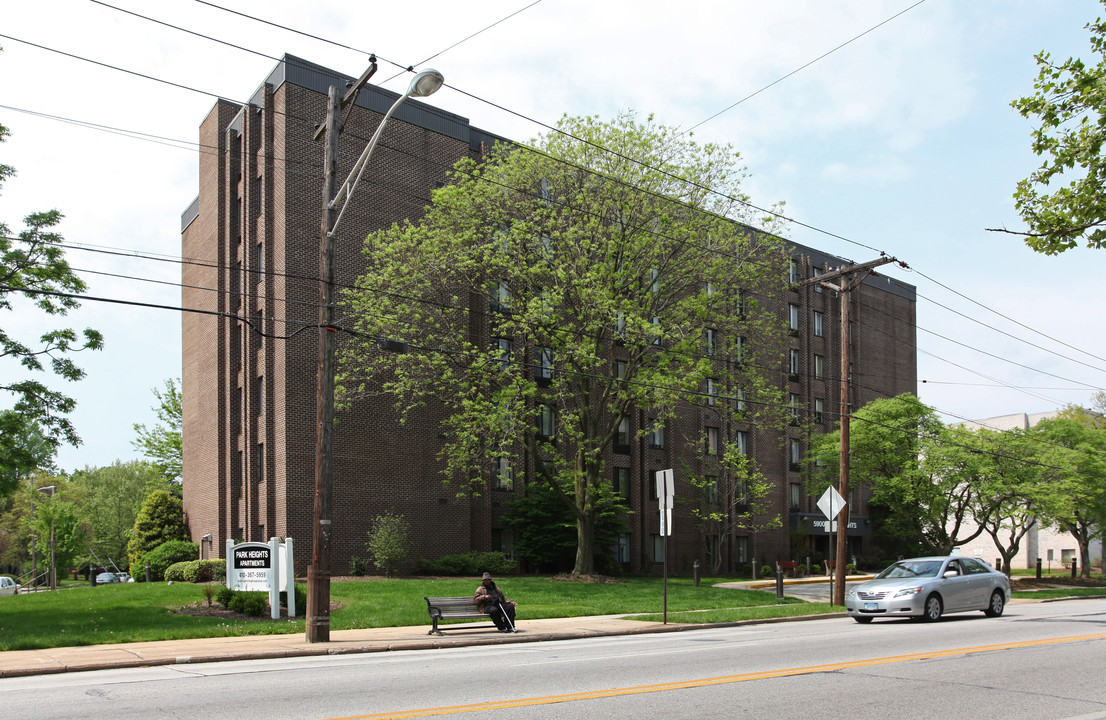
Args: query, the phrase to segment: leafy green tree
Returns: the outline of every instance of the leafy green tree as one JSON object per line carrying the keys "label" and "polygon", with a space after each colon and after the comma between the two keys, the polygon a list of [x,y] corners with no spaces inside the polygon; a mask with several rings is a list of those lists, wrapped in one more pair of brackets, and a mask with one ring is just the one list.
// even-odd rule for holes
{"label": "leafy green tree", "polygon": [[0,497],[10,495],[36,470],[52,473],[55,469],[53,459],[56,455],[57,447],[42,431],[39,425],[25,414],[11,410],[0,410]]}
{"label": "leafy green tree", "polygon": [[1026,432],[1018,428],[1002,431],[983,428],[973,431],[964,431],[957,436],[959,441],[974,447],[977,473],[972,481],[974,489],[972,515],[992,540],[1002,557],[1003,568],[1008,576],[1012,571],[1011,563],[1018,553],[1023,539],[1038,521],[1038,514],[1042,495],[1047,489],[1041,479],[1041,467],[1034,459],[1038,453],[1039,443],[1027,438]]}
{"label": "leafy green tree", "polygon": [[137,516],[127,548],[128,562],[132,575],[137,578],[143,575],[140,563],[146,553],[169,541],[190,539],[184,520],[182,500],[166,490],[158,490],[147,496]]}
{"label": "leafy green tree", "polygon": [[[512,549],[515,557],[526,562],[532,571],[550,567],[562,571],[561,561],[574,556],[576,545],[576,518],[568,509],[558,493],[545,484],[534,484],[510,501],[502,519],[504,527],[511,530],[513,539]],[[596,552],[595,562],[597,571],[607,574],[618,574],[622,569],[615,565],[612,550],[620,537],[630,531],[626,518],[630,512],[623,502],[604,498],[597,516],[595,544]]]}
{"label": "leafy green tree", "polygon": [[[15,300],[21,296],[47,315],[63,315],[80,306],[75,297],[86,290],[86,285],[67,264],[61,236],[53,230],[64,217],[58,210],[28,214],[24,219],[25,228],[15,238],[7,225],[0,221],[0,311],[16,310]],[[89,328],[80,333],[68,328],[50,330],[42,334],[36,343],[26,343],[0,329],[0,357],[15,360],[25,371],[36,373],[45,371],[47,364],[55,375],[66,381],[78,381],[86,375],[73,361],[70,354],[83,350],[99,350],[104,340],[99,332]],[[73,399],[33,378],[19,379],[10,376],[0,380],[0,390],[14,397],[13,410],[27,428],[36,423],[47,442],[56,447],[64,442],[75,445],[80,443],[79,435],[67,415],[76,405]],[[12,167],[0,164],[0,185],[15,173]],[[13,489],[10,484],[0,482],[0,493],[10,493]],[[4,141],[10,132],[0,124],[0,142]]]}
{"label": "leafy green tree", "polygon": [[[358,336],[342,348],[340,386],[345,401],[385,389],[405,414],[435,399],[445,410],[443,455],[447,481],[463,481],[470,492],[479,493],[494,479],[501,487],[513,483],[511,466],[524,456],[534,469],[526,476],[551,488],[572,514],[576,525],[575,574],[594,573],[597,518],[611,499],[604,458],[634,409],[646,412],[651,423],[665,424],[682,407],[735,395],[740,387],[761,408],[779,407],[778,347],[784,327],[773,302],[785,287],[787,257],[775,238],[734,222],[748,219],[738,155],[729,146],[699,145],[676,130],[624,113],[608,123],[591,117],[562,119],[558,129],[527,147],[498,145],[483,163],[464,158],[455,165],[448,185],[435,191],[424,218],[372,234],[365,242],[372,268],[344,298]],[[406,355],[382,353],[375,340],[384,336],[411,341]]]}
{"label": "leafy green tree", "polygon": [[[973,480],[978,474],[978,462],[971,450],[959,444],[933,411],[912,394],[907,393],[891,398],[876,399],[853,414],[850,429],[849,465],[852,482],[868,485],[873,493],[869,511],[884,513],[878,519],[882,530],[904,547],[917,546],[925,553],[948,554],[955,547],[969,542],[983,532],[982,526],[973,527],[972,509],[976,491]],[[808,458],[813,475],[814,490],[820,492],[826,485],[835,483],[839,460],[840,430],[812,437],[812,448]]]}
{"label": "leafy green tree", "polygon": [[85,469],[74,473],[69,482],[71,493],[76,495],[81,516],[92,530],[91,547],[96,556],[105,559],[110,558],[121,563],[128,557],[127,546],[139,512],[147,495],[158,490],[168,490],[170,485],[162,470],[149,463],[135,460],[126,462],[117,461],[110,466]]}
{"label": "leafy green tree", "polygon": [[366,545],[366,551],[371,562],[389,577],[398,570],[409,554],[409,525],[403,516],[389,511],[374,518],[368,531],[369,539]]}
{"label": "leafy green tree", "polygon": [[1078,544],[1083,577],[1090,577],[1090,556],[1089,547],[1092,540],[1101,536],[1106,525],[1106,431],[1081,420],[1062,416],[1057,418],[1042,420],[1030,431],[1033,437],[1042,439],[1049,444],[1037,456],[1044,467],[1042,474],[1047,492],[1041,502],[1041,519],[1071,534]]}
{"label": "leafy green tree", "polygon": [[62,572],[74,565],[74,560],[83,559],[87,556],[88,541],[90,533],[90,527],[81,520],[76,506],[61,495],[46,495],[36,502],[35,515],[31,518],[33,531],[37,540],[37,556],[45,559],[43,565],[48,566],[50,554],[50,540],[52,535],[54,539],[54,556],[55,566]]}
{"label": "leafy green tree", "polygon": [[145,424],[136,424],[133,427],[139,438],[131,442],[133,446],[140,451],[170,480],[176,480],[181,477],[182,459],[182,401],[179,380],[170,379],[165,381],[164,390],[152,389],[158,403],[152,408],[156,411],[159,422],[151,428],[147,428]]}
{"label": "leafy green tree", "polygon": [[1106,240],[1106,155],[1102,150],[1106,137],[1106,21],[1098,19],[1086,25],[1096,62],[1088,63],[1078,58],[1069,58],[1061,63],[1056,63],[1048,52],[1042,52],[1035,56],[1039,72],[1034,84],[1035,94],[1012,102],[1012,106],[1025,117],[1038,122],[1032,136],[1032,150],[1045,160],[1029,177],[1019,182],[1014,196],[1017,209],[1030,230],[1022,234],[1030,247],[1043,254],[1054,255],[1084,243],[1088,248],[1100,248]]}
{"label": "leafy green tree", "polygon": [[707,541],[711,574],[717,574],[722,570],[723,560],[722,543],[727,538],[736,538],[743,535],[750,537],[750,557],[757,558],[756,538],[759,533],[782,528],[782,515],[771,513],[774,486],[748,454],[745,443],[732,438],[729,442],[717,437],[717,447],[710,447],[711,440],[703,438],[699,444],[708,448],[706,468],[708,472],[699,474],[687,469],[684,476],[697,493],[691,513]]}

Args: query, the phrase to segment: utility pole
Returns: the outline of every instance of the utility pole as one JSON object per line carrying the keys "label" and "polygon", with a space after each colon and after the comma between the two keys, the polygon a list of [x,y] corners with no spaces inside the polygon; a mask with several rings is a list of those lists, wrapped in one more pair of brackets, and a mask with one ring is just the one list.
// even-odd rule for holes
{"label": "utility pole", "polygon": [[[849,293],[868,277],[875,268],[897,260],[886,256],[877,260],[840,268],[803,281],[799,285],[818,284],[839,293],[840,309],[840,397],[839,408],[840,426],[839,477],[838,492],[845,501],[837,517],[837,526],[832,605],[844,605],[845,587],[845,569],[847,557],[847,534],[850,509],[848,500],[849,484],[849,430],[850,418],[849,385],[850,342]],[[828,282],[840,278],[837,285]]]}
{"label": "utility pole", "polygon": [[324,174],[321,234],[319,334],[319,357],[317,371],[317,426],[312,563],[308,568],[308,582],[305,642],[330,642],[330,598],[332,521],[331,500],[333,477],[333,452],[335,353],[334,323],[335,313],[335,248],[334,231],[339,211],[332,205],[338,190],[337,172],[339,131],[346,118],[342,116],[342,108],[351,109],[360,90],[376,71],[377,66],[373,55],[370,59],[371,65],[340,99],[339,88],[333,85],[329,87],[326,121],[315,134],[315,139],[324,138]]}

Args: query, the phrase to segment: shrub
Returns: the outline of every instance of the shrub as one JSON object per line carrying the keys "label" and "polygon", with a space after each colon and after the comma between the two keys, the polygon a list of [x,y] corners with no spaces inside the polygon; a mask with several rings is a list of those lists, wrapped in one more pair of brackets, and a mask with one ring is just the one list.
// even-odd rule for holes
{"label": "shrub", "polygon": [[215,595],[217,591],[217,587],[210,585],[204,585],[201,590],[206,600],[207,607],[212,607],[212,602]]}
{"label": "shrub", "polygon": [[374,517],[368,534],[369,538],[366,548],[369,558],[375,566],[389,576],[396,572],[409,553],[409,525],[403,516],[390,512]]}
{"label": "shrub", "polygon": [[366,573],[366,561],[362,558],[354,556],[350,560],[350,573],[354,576],[364,576]]}
{"label": "shrub", "polygon": [[856,573],[857,568],[855,564],[850,563],[846,565],[846,572],[848,575],[852,575]]}
{"label": "shrub", "polygon": [[169,566],[177,563],[195,560],[200,550],[197,543],[180,540],[172,540],[164,543],[143,555],[137,567],[132,564],[132,577],[145,577],[145,563],[150,562],[151,580],[158,581],[165,579],[165,573]]}
{"label": "shrub", "polygon": [[767,565],[762,565],[760,572],[760,577],[769,577],[774,576],[774,572],[771,566]]}
{"label": "shrub", "polygon": [[235,591],[224,585],[217,589],[215,598],[217,602],[229,610],[231,601],[236,593]]}
{"label": "shrub", "polygon": [[749,563],[745,563],[742,567],[742,575],[745,577],[751,577],[753,573],[753,566]]}
{"label": "shrub", "polygon": [[165,569],[164,580],[169,581],[198,583],[218,580],[225,580],[225,560],[192,560],[183,562],[177,562]]}
{"label": "shrub", "polygon": [[456,576],[479,576],[484,572],[488,572],[494,575],[501,575],[512,574],[515,570],[515,563],[500,552],[471,552],[466,554],[445,556],[435,561],[419,559],[415,566],[415,573],[421,575]]}
{"label": "shrub", "polygon": [[[297,615],[301,616],[305,615],[307,600],[306,586],[301,584],[294,584],[295,599],[297,611]],[[287,592],[283,591],[279,593],[282,607],[287,607]]]}
{"label": "shrub", "polygon": [[820,564],[816,563],[812,565],[811,570],[812,574],[822,574],[822,568]]}
{"label": "shrub", "polygon": [[164,581],[182,582],[186,581],[186,568],[193,562],[199,561],[190,561],[188,562],[178,562],[171,565],[164,571]]}
{"label": "shrub", "polygon": [[230,600],[228,607],[232,611],[251,616],[259,617],[265,614],[269,610],[268,597],[268,593],[264,592],[234,592],[233,596]]}

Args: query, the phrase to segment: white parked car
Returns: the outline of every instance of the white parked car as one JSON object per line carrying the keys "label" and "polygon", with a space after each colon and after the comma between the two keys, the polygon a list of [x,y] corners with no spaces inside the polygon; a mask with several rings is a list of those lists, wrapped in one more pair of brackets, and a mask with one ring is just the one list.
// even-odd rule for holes
{"label": "white parked car", "polygon": [[13,595],[18,594],[19,590],[22,587],[14,581],[11,577],[3,576],[0,579],[0,596]]}
{"label": "white parked car", "polygon": [[96,585],[120,582],[119,576],[117,574],[110,572],[101,572],[96,577]]}
{"label": "white parked car", "polygon": [[902,560],[892,564],[872,580],[849,590],[845,600],[846,611],[858,622],[867,623],[876,618],[906,617],[935,621],[948,612],[982,611],[989,617],[1000,617],[1011,596],[1010,584],[1006,576],[981,560],[962,556],[942,556]]}

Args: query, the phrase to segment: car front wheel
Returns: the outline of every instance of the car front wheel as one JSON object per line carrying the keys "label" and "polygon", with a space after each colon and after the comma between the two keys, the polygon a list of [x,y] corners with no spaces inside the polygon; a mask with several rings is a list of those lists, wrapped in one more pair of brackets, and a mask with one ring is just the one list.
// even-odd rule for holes
{"label": "car front wheel", "polygon": [[926,598],[922,619],[927,622],[934,622],[940,619],[943,611],[943,605],[940,597],[936,594],[932,594]]}
{"label": "car front wheel", "polygon": [[866,624],[872,622],[873,618],[864,616],[853,616],[855,621],[862,624]]}
{"label": "car front wheel", "polygon": [[996,590],[992,593],[988,607],[983,612],[989,617],[998,617],[1003,614],[1005,603],[1005,598],[1004,593],[1000,590]]}

